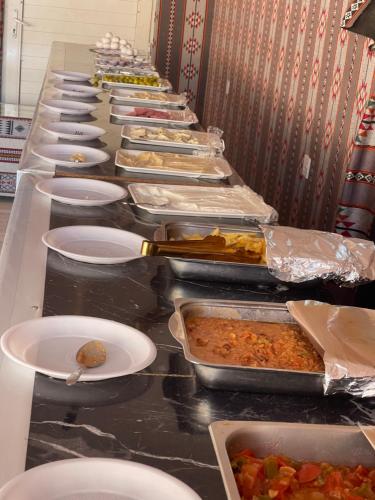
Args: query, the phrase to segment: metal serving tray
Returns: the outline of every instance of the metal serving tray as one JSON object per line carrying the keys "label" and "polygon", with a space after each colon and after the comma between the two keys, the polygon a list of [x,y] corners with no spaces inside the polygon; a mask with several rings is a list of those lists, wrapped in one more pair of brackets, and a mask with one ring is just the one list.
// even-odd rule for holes
{"label": "metal serving tray", "polygon": [[[185,279],[249,284],[254,283],[272,285],[276,285],[282,282],[272,275],[265,264],[257,264],[211,261],[200,259],[188,259],[172,257],[168,257],[172,269],[174,273],[178,278]],[[186,235],[200,234],[203,236],[207,236],[218,226],[213,224],[191,223],[181,222],[163,224],[156,231],[154,235],[154,240],[181,240]],[[232,233],[234,232],[262,234],[261,230],[257,227],[231,226],[220,225],[220,230],[224,233]]]}
{"label": "metal serving tray", "polygon": [[284,304],[261,302],[189,299],[175,299],[175,313],[170,317],[169,324],[170,331],[176,340],[182,344],[185,357],[188,361],[194,363],[196,372],[203,385],[212,389],[216,389],[265,393],[279,393],[309,395],[322,395],[324,374],[320,373],[303,371],[293,371],[277,369],[245,367],[240,365],[226,365],[210,363],[194,356],[190,351],[185,322],[187,318],[194,316],[219,317],[229,319],[236,319],[290,323],[295,323]]}
{"label": "metal serving tray", "polygon": [[338,465],[355,466],[361,464],[367,467],[375,467],[375,452],[360,429],[354,426],[326,425],[311,424],[250,421],[219,421],[211,424],[209,428],[215,451],[220,468],[228,500],[240,500],[240,498],[230,463],[230,456],[248,447],[259,457],[264,457],[271,454],[282,454],[297,460],[316,461],[323,461]]}

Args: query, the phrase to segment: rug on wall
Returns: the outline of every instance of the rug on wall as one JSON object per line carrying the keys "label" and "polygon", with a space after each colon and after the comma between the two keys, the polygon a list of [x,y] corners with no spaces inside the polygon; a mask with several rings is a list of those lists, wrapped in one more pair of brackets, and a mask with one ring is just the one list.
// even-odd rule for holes
{"label": "rug on wall", "polygon": [[206,82],[209,50],[210,44],[214,2],[209,0],[159,0],[156,7],[154,31],[154,39],[152,45],[153,60],[161,75],[170,80],[175,91],[179,93],[185,92],[189,100],[189,106],[200,115],[203,109],[204,91]]}
{"label": "rug on wall", "polygon": [[[203,125],[215,125],[223,129],[226,146],[225,155],[248,184],[280,212],[280,223],[301,227],[334,230],[338,202],[352,151],[352,144],[368,98],[374,91],[375,54],[369,51],[370,39],[341,29],[341,22],[349,3],[341,0],[232,0],[215,0],[215,4],[205,101]],[[310,167],[306,168],[306,156],[311,159]]]}

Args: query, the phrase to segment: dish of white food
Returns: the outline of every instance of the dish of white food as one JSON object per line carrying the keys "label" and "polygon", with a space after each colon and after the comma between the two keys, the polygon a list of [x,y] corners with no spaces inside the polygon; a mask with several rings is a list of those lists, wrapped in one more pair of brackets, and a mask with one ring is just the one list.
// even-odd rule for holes
{"label": "dish of white food", "polygon": [[129,191],[135,203],[141,208],[155,214],[175,215],[198,216],[203,212],[205,216],[214,217],[249,218],[266,223],[277,220],[277,212],[270,206],[265,203],[262,197],[246,186],[222,187],[213,187],[193,186],[146,184],[135,183],[128,186]]}
{"label": "dish of white food", "polygon": [[188,485],[170,475],[153,467],[132,461],[103,458],[78,458],[55,461],[38,466],[20,474],[5,485],[0,491],[0,500],[39,500],[43,499],[66,500],[185,500],[202,500]]}
{"label": "dish of white food", "polygon": [[55,165],[80,168],[87,167],[91,167],[104,162],[110,158],[109,154],[101,150],[84,146],[61,144],[52,144],[48,145],[43,145],[35,146],[32,150],[33,154],[46,161]]}
{"label": "dish of white food", "polygon": [[94,381],[123,376],[142,370],[153,362],[156,356],[156,349],[152,341],[143,333],[129,326],[114,321],[86,316],[47,316],[26,321],[15,325],[7,330],[1,338],[1,348],[6,355],[14,361],[18,363],[55,378],[66,379],[71,373],[77,369],[76,354],[80,347],[91,340],[98,340],[102,342],[106,350],[106,361],[100,366],[86,370],[79,379],[83,381]]}
{"label": "dish of white food", "polygon": [[116,201],[126,197],[128,193],[125,189],[118,185],[103,181],[91,179],[79,178],[50,178],[38,182],[35,187],[38,191],[54,200],[65,204],[81,206],[102,206]]}

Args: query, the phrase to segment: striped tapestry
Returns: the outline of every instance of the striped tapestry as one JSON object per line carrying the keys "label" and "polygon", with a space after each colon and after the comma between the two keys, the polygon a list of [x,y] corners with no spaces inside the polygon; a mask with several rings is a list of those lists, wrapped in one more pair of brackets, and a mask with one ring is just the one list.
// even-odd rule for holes
{"label": "striped tapestry", "polygon": [[156,5],[153,47],[153,59],[161,75],[169,79],[177,93],[186,92],[189,100],[189,106],[200,116],[203,109],[204,92],[206,81],[214,3],[212,0],[159,0]]}
{"label": "striped tapestry", "polygon": [[[368,50],[370,40],[339,28],[348,3],[339,0],[215,0],[215,5],[203,121],[204,126],[215,125],[223,129],[226,146],[226,156],[252,188],[264,196],[265,200],[279,210],[281,223],[300,227],[333,230],[337,206],[352,151],[352,145],[369,95],[374,91],[375,54]],[[312,158],[308,179],[303,176],[303,159],[305,154]]]}

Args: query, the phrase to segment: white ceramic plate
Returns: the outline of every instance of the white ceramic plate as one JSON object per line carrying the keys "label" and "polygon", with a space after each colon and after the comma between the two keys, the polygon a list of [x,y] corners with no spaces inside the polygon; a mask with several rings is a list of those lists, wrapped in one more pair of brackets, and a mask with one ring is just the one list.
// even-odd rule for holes
{"label": "white ceramic plate", "polygon": [[95,317],[68,315],[66,316],[50,316],[34,319],[17,324],[7,330],[1,338],[1,348],[8,357],[18,363],[55,378],[65,379],[78,367],[75,357],[77,352],[80,347],[91,340],[100,340],[104,345],[107,352],[107,359],[103,365],[85,371],[80,378],[81,381],[94,381],[123,376],[142,370],[153,362],[156,356],[156,348],[152,341],[141,332],[129,326],[117,322]]}
{"label": "white ceramic plate", "polygon": [[[123,157],[121,153],[127,154],[135,159],[142,154],[148,154],[153,153],[149,151],[125,149],[116,151],[115,165],[126,170],[135,172],[162,175],[169,175],[186,177],[191,178],[197,178],[220,179],[231,176],[232,170],[229,164],[225,158],[208,158],[204,159],[187,154],[178,154],[178,157],[184,159],[186,162],[186,166],[181,165],[179,169],[171,167],[161,168],[151,164],[143,166],[132,166],[124,163],[122,159]],[[202,162],[200,161],[205,160],[204,171],[202,167],[198,167],[198,171],[193,169],[197,161]],[[171,153],[155,152],[155,155],[162,157]]]}
{"label": "white ceramic plate", "polygon": [[[55,165],[78,168],[89,167],[102,163],[108,160],[110,157],[107,153],[101,150],[84,146],[61,144],[50,144],[48,145],[39,145],[32,148],[32,153],[46,161]],[[84,160],[80,162],[76,162],[70,158],[77,154],[83,155]]]}
{"label": "white ceramic plate", "polygon": [[106,133],[104,129],[95,126],[82,123],[68,122],[51,122],[44,125],[40,125],[40,128],[56,137],[72,141],[87,141],[94,140]]}
{"label": "white ceramic plate", "polygon": [[69,84],[61,83],[56,85],[55,83],[54,88],[60,91],[64,95],[76,97],[91,97],[95,96],[101,92],[102,92],[102,89],[94,87],[76,84]]}
{"label": "white ceramic plate", "polygon": [[67,226],[54,229],[47,232],[42,236],[42,240],[45,245],[67,257],[78,261],[96,264],[110,264],[123,263],[141,257],[141,248],[144,237],[134,233],[115,228],[99,226],[92,226],[78,225],[76,226]]}
{"label": "white ceramic plate", "polygon": [[97,108],[91,104],[74,101],[55,99],[47,99],[42,101],[41,99],[40,104],[48,109],[52,110],[56,112],[64,114],[77,115],[84,115],[89,114]]}
{"label": "white ceramic plate", "polygon": [[69,71],[61,70],[52,70],[51,73],[58,78],[63,80],[76,81],[86,81],[90,80],[91,76],[90,74],[78,72]]}
{"label": "white ceramic plate", "polygon": [[120,460],[104,458],[78,458],[51,462],[31,469],[17,476],[5,485],[0,491],[0,500],[133,500],[201,500],[199,496],[189,487],[179,480],[161,470],[142,464],[126,460]]}
{"label": "white ceramic plate", "polygon": [[169,113],[169,118],[150,117],[129,115],[129,113],[137,109],[137,108],[130,106],[112,105],[110,109],[110,114],[115,117],[124,121],[153,123],[157,123],[169,125],[173,125],[186,127],[198,122],[196,115],[190,109],[180,110],[160,110],[153,108],[148,108],[152,111],[165,113]]}
{"label": "white ceramic plate", "polygon": [[78,178],[52,178],[40,181],[36,185],[36,189],[40,192],[59,202],[71,205],[86,206],[100,206],[112,203],[127,196],[127,191],[120,186],[108,182],[90,179]]}

